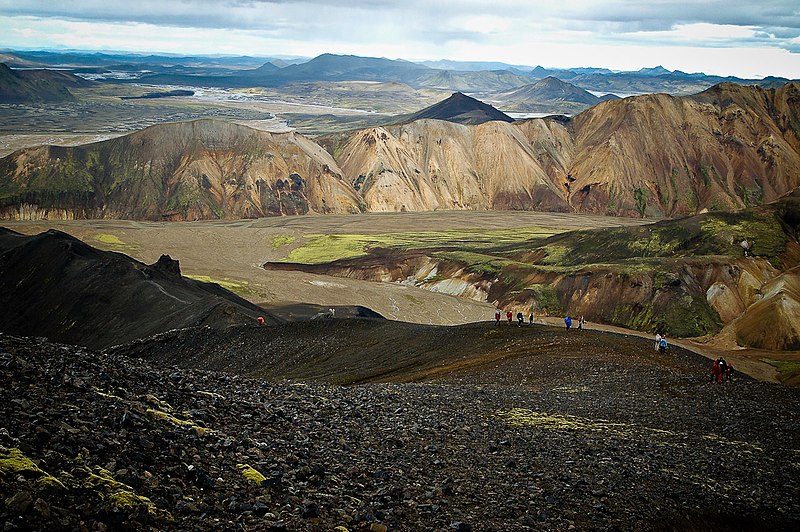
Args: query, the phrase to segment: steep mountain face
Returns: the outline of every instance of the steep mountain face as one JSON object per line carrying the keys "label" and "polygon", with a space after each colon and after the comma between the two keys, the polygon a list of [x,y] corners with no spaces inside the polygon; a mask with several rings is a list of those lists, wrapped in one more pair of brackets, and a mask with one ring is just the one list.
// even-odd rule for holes
{"label": "steep mountain face", "polygon": [[496,120],[473,127],[437,120],[418,120],[408,124],[364,130],[344,139],[344,144],[333,149],[342,153],[339,163],[344,173],[351,177],[353,186],[364,199],[367,212],[452,209],[535,209],[561,211],[568,210],[567,205],[538,162],[526,139],[514,125]]}
{"label": "steep mountain face", "polygon": [[273,134],[218,120],[199,120],[192,122],[158,125],[124,137],[74,148],[46,147],[23,150],[0,160],[0,200],[3,216],[23,219],[47,217],[70,218],[122,218],[157,220],[181,220],[254,217],[287,214],[360,212],[362,201],[345,180],[331,156],[316,144],[299,134]]}
{"label": "steep mountain face", "polygon": [[12,70],[6,65],[0,62],[0,103],[36,103],[74,101],[74,96],[69,92],[69,87],[83,87],[92,83],[66,72],[50,70]]}
{"label": "steep mountain face", "polygon": [[444,100],[415,113],[404,116],[396,122],[410,122],[422,119],[430,119],[443,120],[470,125],[475,125],[490,121],[497,120],[505,122],[514,122],[512,118],[489,105],[476,99],[457,92]]}
{"label": "steep mountain face", "polygon": [[569,164],[550,177],[563,180],[571,207],[580,212],[606,212],[627,215],[678,216],[704,210],[734,209],[771,201],[800,185],[800,83],[790,83],[774,91],[725,83],[693,97],[677,98],[665,95],[650,95],[603,103],[575,117],[572,123],[574,151]]}
{"label": "steep mountain face", "polygon": [[263,316],[272,324],[283,321],[217,285],[183,278],[177,262],[164,255],[157,263],[148,266],[122,254],[98,250],[64,233],[53,230],[33,236],[25,236],[0,227],[0,328],[1,332],[31,336],[46,336],[52,340],[99,348],[126,342],[176,328],[205,325],[222,328],[231,324],[255,324],[256,316]]}

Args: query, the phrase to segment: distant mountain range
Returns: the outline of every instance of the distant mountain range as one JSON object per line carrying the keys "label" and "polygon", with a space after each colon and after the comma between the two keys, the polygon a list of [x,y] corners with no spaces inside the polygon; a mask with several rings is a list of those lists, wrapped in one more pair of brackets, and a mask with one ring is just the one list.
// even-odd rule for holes
{"label": "distant mountain range", "polygon": [[69,88],[85,87],[93,83],[64,71],[38,69],[28,70],[13,70],[0,62],[0,103],[46,103],[71,101],[75,99]]}
{"label": "distant mountain range", "polygon": [[[708,210],[731,210],[771,201],[800,185],[800,82],[791,82],[776,90],[725,83],[695,96],[648,95],[603,102],[575,116],[512,122],[495,120],[469,126],[426,117],[398,125],[377,127],[311,140],[297,133],[271,134],[227,122],[211,120],[159,125],[123,137],[72,148],[47,146],[20,150],[0,160],[0,217],[17,219],[60,218],[117,218],[159,220],[242,218],[284,214],[438,210],[443,209],[521,209],[583,212],[635,216],[672,217]],[[420,114],[455,119],[491,112],[484,104],[463,95],[456,95]]]}
{"label": "distant mountain range", "polygon": [[307,61],[300,59],[272,59],[245,57],[187,57],[123,54],[32,52],[6,52],[0,56],[1,60],[13,66],[66,66],[96,73],[116,69],[135,72],[137,81],[155,84],[172,84],[223,87],[239,87],[258,86],[277,87],[299,81],[398,81],[417,88],[428,87],[467,92],[508,91],[551,76],[589,91],[622,94],[664,92],[672,94],[692,94],[723,82],[760,85],[772,89],[789,80],[781,78],[768,78],[753,80],[668,70],[660,66],[629,72],[615,72],[602,68],[547,69],[540,66],[530,67],[494,62],[472,62],[442,61],[415,63],[407,61],[345,55],[323,54]]}

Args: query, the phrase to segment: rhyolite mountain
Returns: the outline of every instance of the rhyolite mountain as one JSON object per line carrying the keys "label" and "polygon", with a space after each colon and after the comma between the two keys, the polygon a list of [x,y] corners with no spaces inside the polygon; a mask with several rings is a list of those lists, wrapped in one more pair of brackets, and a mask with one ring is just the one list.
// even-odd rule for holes
{"label": "rhyolite mountain", "polygon": [[12,158],[0,160],[0,202],[17,209],[19,217],[94,218],[120,218],[162,220],[180,220],[257,217],[286,214],[362,212],[364,208],[363,201],[344,178],[330,154],[306,137],[293,133],[274,134],[219,120],[198,120],[190,122],[156,125],[135,133],[107,141],[75,147],[48,146],[16,153]]}
{"label": "rhyolite mountain", "polygon": [[[603,102],[575,116],[508,122],[495,120],[476,125],[464,125],[431,118],[312,139],[295,133],[273,134],[215,120],[159,125],[116,139],[72,148],[40,147],[21,150],[0,159],[0,217],[16,219],[49,218],[216,219],[291,214],[453,209],[526,209],[672,218],[708,210],[738,209],[775,200],[800,185],[800,82],[790,82],[775,90],[725,83],[693,96],[681,97],[657,94]],[[467,98],[456,95],[444,108]]]}
{"label": "rhyolite mountain", "polygon": [[182,277],[178,262],[165,255],[155,264],[147,265],[120,253],[98,250],[67,234],[52,230],[30,237],[0,227],[0,332],[29,336],[45,336],[52,340],[95,348],[102,348],[177,328],[197,326],[225,327],[234,324],[255,324],[257,316],[262,316],[272,325],[283,320],[213,283],[206,283]]}
{"label": "rhyolite mountain", "polygon": [[92,82],[85,80],[67,72],[62,71],[41,69],[23,70],[13,70],[4,63],[0,63],[0,103],[47,103],[72,101],[76,99],[68,89],[92,85]]}

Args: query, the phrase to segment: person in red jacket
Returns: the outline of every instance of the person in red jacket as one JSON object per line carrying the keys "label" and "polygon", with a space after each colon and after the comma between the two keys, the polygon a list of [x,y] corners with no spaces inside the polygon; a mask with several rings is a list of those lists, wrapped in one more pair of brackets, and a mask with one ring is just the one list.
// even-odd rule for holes
{"label": "person in red jacket", "polygon": [[719,359],[717,359],[713,362],[712,369],[712,382],[719,382],[720,372],[720,368]]}
{"label": "person in red jacket", "polygon": [[508,322],[509,325],[512,325],[513,315],[512,311],[510,310],[509,309],[506,313],[506,315]]}

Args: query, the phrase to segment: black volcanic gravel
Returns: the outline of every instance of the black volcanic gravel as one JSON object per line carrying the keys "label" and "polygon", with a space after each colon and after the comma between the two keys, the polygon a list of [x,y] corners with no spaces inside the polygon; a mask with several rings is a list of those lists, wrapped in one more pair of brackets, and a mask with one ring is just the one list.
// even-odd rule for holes
{"label": "black volcanic gravel", "polygon": [[[743,379],[715,386],[706,381],[697,362],[677,356],[673,365],[628,363],[618,356],[588,359],[574,356],[507,359],[481,371],[455,370],[433,382],[344,386],[298,381],[273,382],[223,373],[155,366],[141,360],[0,334],[0,518],[5,530],[115,530],[119,529],[184,530],[452,530],[566,530],[570,529],[653,530],[798,530],[800,522],[800,390]],[[13,452],[31,458],[39,470],[9,470]],[[257,483],[242,476],[245,463],[265,477]],[[64,485],[43,482],[48,473]]]}

